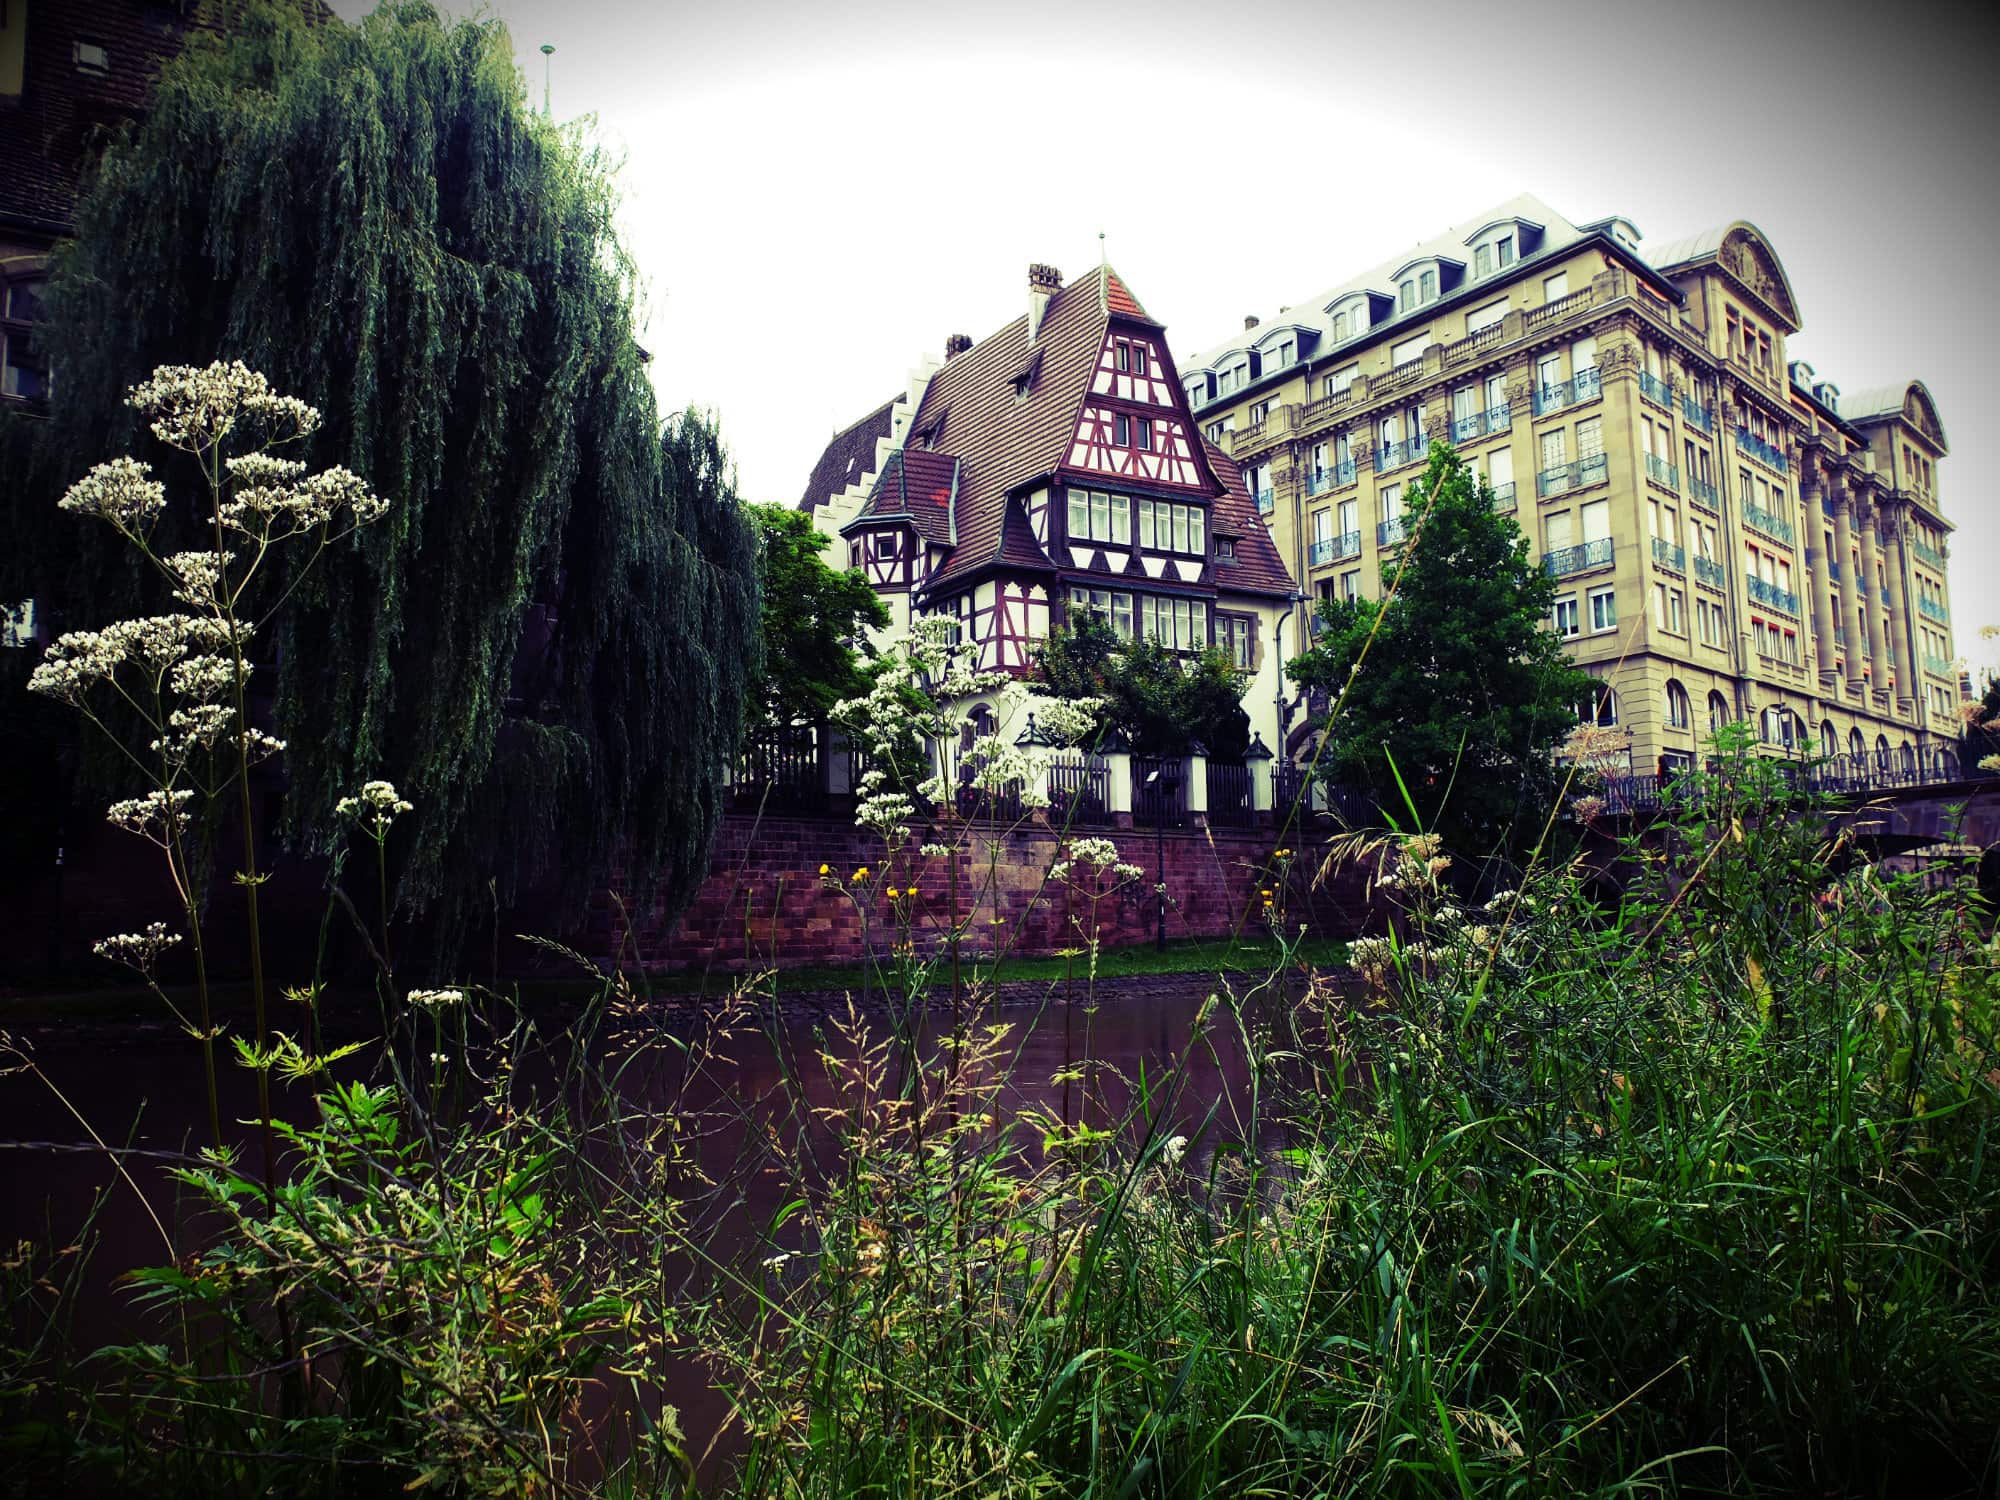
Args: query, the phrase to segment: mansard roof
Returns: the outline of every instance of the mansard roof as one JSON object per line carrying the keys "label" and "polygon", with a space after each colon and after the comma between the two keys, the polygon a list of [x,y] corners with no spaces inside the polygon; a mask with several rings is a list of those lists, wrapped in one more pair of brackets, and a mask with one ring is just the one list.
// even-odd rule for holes
{"label": "mansard roof", "polygon": [[895,397],[847,428],[837,432],[815,464],[796,508],[810,512],[874,470],[878,440],[891,436],[892,414],[900,399]]}
{"label": "mansard roof", "polygon": [[1911,380],[1900,384],[1841,394],[1839,398],[1839,414],[1847,421],[1858,424],[1873,422],[1889,418],[1904,418],[1943,452],[1948,452],[1948,446],[1935,403],[1923,381]]}
{"label": "mansard roof", "polygon": [[1216,535],[1235,538],[1236,557],[1233,565],[1219,561],[1211,562],[1211,582],[1222,592],[1288,597],[1294,592],[1294,581],[1244,483],[1239,468],[1229,456],[1204,438],[1202,444],[1210,467],[1223,487],[1211,505],[1210,531]]}
{"label": "mansard roof", "polygon": [[1739,220],[1655,248],[1649,257],[1652,265],[1663,273],[1715,263],[1794,332],[1803,325],[1797,301],[1788,277],[1767,236],[1747,221]]}

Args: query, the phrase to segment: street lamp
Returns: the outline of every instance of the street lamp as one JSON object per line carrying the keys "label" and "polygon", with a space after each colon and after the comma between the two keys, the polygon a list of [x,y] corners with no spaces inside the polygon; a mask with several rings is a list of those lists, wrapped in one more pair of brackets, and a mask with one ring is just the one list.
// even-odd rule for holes
{"label": "street lamp", "polygon": [[1158,951],[1165,952],[1166,889],[1164,879],[1164,828],[1167,800],[1180,786],[1180,777],[1171,766],[1162,763],[1147,773],[1145,780],[1154,804],[1156,831],[1156,908],[1157,912],[1156,945]]}

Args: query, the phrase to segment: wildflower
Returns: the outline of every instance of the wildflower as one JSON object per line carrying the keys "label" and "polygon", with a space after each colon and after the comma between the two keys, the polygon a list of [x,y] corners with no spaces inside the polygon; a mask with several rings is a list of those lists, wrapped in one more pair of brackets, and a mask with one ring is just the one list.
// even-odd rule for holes
{"label": "wildflower", "polygon": [[107,821],[124,830],[141,836],[164,847],[184,815],[195,794],[190,790],[156,790],[141,797],[112,803],[107,810]]}
{"label": "wildflower", "polygon": [[866,879],[869,874],[869,870],[867,866],[863,865],[855,870],[850,878],[851,883],[858,883]]}
{"label": "wildflower", "polygon": [[225,577],[222,558],[212,550],[175,553],[163,559],[162,564],[173,580],[172,594],[176,599],[200,609],[215,609],[222,603],[222,585]]}
{"label": "wildflower", "polygon": [[401,798],[393,784],[385,780],[371,780],[365,784],[358,795],[341,799],[336,805],[336,816],[353,819],[369,828],[379,838],[396,817],[413,810],[413,804]]}
{"label": "wildflower", "polygon": [[1284,859],[1292,857],[1293,851],[1288,848],[1282,848],[1274,851],[1273,858],[1278,859]]}
{"label": "wildflower", "polygon": [[1178,1166],[1184,1157],[1188,1146],[1188,1138],[1182,1134],[1177,1134],[1169,1139],[1163,1146],[1162,1157],[1169,1166]]}
{"label": "wildflower", "polygon": [[464,1003],[465,993],[461,988],[437,988],[433,989],[414,989],[409,991],[406,998],[409,1005],[436,1011]]}
{"label": "wildflower", "polygon": [[1260,896],[1264,898],[1268,904],[1273,896],[1273,890],[1269,888],[1260,889]]}
{"label": "wildflower", "polygon": [[236,360],[230,363],[216,362],[204,368],[189,366],[162,366],[128,392],[127,403],[152,419],[152,430],[162,442],[191,451],[205,451],[230,433],[241,416],[261,417],[275,438],[288,439],[306,435],[319,426],[320,412],[303,401],[273,393],[266,377]]}
{"label": "wildflower", "polygon": [[95,955],[129,967],[150,976],[159,955],[182,940],[178,933],[169,932],[162,922],[153,922],[142,933],[115,935],[98,941],[92,948]]}
{"label": "wildflower", "polygon": [[1603,797],[1589,795],[1572,799],[1571,810],[1578,822],[1588,823],[1596,819],[1603,811],[1606,805]]}
{"label": "wildflower", "polygon": [[1385,977],[1393,961],[1394,951],[1391,940],[1384,937],[1358,937],[1349,944],[1349,966],[1369,979],[1378,981]]}
{"label": "wildflower", "polygon": [[84,478],[73,484],[58,503],[60,509],[105,520],[122,533],[134,534],[146,529],[165,507],[164,485],[150,478],[150,466],[126,456],[94,466]]}
{"label": "wildflower", "polygon": [[[216,654],[189,657],[176,663],[170,670],[168,680],[174,692],[181,697],[197,702],[214,702],[235,688],[238,678],[238,667],[233,657]],[[247,679],[253,666],[245,661],[240,669],[243,678]]]}
{"label": "wildflower", "polygon": [[435,1065],[441,1067],[449,1063],[449,1055],[442,1052],[434,1052],[430,1054],[430,1061]]}
{"label": "wildflower", "polygon": [[952,851],[950,847],[942,844],[928,843],[921,846],[919,853],[926,858],[940,858],[949,856]]}
{"label": "wildflower", "polygon": [[897,899],[900,894],[898,888],[891,886],[887,888],[885,893],[888,899],[893,900]]}
{"label": "wildflower", "polygon": [[819,866],[818,873],[821,877],[827,877],[830,873],[830,867],[827,863],[823,863]]}

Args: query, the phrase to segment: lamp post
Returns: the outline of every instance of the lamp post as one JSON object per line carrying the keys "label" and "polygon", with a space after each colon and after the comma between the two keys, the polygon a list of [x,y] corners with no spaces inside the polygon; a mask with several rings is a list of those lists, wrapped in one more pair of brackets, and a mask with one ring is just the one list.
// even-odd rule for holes
{"label": "lamp post", "polygon": [[544,114],[546,119],[550,114],[550,60],[555,50],[553,44],[543,43],[539,49],[545,60]]}

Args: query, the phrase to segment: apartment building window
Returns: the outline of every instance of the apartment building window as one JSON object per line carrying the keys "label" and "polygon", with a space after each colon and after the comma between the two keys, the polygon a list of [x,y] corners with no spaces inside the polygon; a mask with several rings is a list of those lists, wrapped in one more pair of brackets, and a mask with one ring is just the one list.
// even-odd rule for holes
{"label": "apartment building window", "polygon": [[1566,271],[1557,273],[1544,279],[1543,286],[1545,302],[1553,303],[1569,295],[1568,279]]}
{"label": "apartment building window", "polygon": [[1132,639],[1134,621],[1133,596],[1129,593],[1073,586],[1068,594],[1071,615],[1092,614],[1108,623],[1120,639]]}
{"label": "apartment building window", "polygon": [[1504,374],[1497,373],[1488,376],[1485,382],[1484,401],[1484,409],[1490,414],[1507,407],[1508,401]]}
{"label": "apartment building window", "polygon": [[1339,535],[1345,536],[1357,533],[1359,529],[1358,518],[1358,499],[1349,499],[1341,502],[1339,508]]}
{"label": "apartment building window", "polygon": [[1118,340],[1115,344],[1115,367],[1120,372],[1127,372],[1143,376],[1147,373],[1147,352],[1144,346],[1134,344],[1126,340]]}
{"label": "apartment building window", "polygon": [[1652,606],[1653,622],[1656,627],[1669,633],[1680,635],[1685,635],[1684,610],[1684,597],[1680,590],[1672,589],[1662,583],[1654,583],[1652,593]]}
{"label": "apartment building window", "polygon": [[1544,472],[1560,468],[1567,462],[1567,434],[1565,429],[1557,428],[1540,434],[1540,467]]}
{"label": "apartment building window", "polygon": [[1347,391],[1352,385],[1358,373],[1358,364],[1350,364],[1327,374],[1323,384],[1323,393],[1326,398],[1333,398]]}
{"label": "apartment building window", "polygon": [[1204,649],[1208,645],[1207,606],[1203,601],[1180,598],[1159,598],[1144,595],[1140,601],[1140,625],[1146,638],[1158,641],[1172,651],[1194,652]]}
{"label": "apartment building window", "polygon": [[1549,515],[1544,522],[1544,545],[1547,552],[1558,552],[1568,550],[1574,543],[1574,516],[1572,512],[1563,511]]}
{"label": "apartment building window", "polygon": [[1331,508],[1322,508],[1312,513],[1312,537],[1315,548],[1322,548],[1331,543],[1333,536],[1333,512]]}
{"label": "apartment building window", "polygon": [[1252,667],[1254,651],[1254,620],[1247,616],[1217,613],[1215,620],[1215,643],[1227,652],[1231,660],[1239,669],[1248,670]]}
{"label": "apartment building window", "polygon": [[1438,276],[1436,271],[1428,269],[1420,272],[1419,300],[1426,303],[1436,299],[1438,293]]}
{"label": "apartment building window", "polygon": [[1225,432],[1225,424],[1221,421],[1215,421],[1207,425],[1204,429],[1205,434],[1210,442],[1220,444]]}
{"label": "apartment building window", "polygon": [[1466,326],[1468,336],[1499,324],[1504,320],[1509,304],[1507,298],[1499,298],[1467,313]]}
{"label": "apartment building window", "polygon": [[1711,691],[1707,699],[1709,726],[1711,731],[1718,731],[1728,725],[1732,720],[1728,702],[1719,692]]}
{"label": "apartment building window", "polygon": [[1578,598],[1574,594],[1558,597],[1553,608],[1553,624],[1555,632],[1560,639],[1567,640],[1580,635]]}
{"label": "apartment building window", "polygon": [[1267,421],[1273,404],[1273,398],[1267,398],[1252,404],[1249,408],[1248,415],[1249,422],[1253,427]]}
{"label": "apartment building window", "polygon": [[1559,352],[1551,352],[1538,357],[1536,371],[1537,386],[1544,392],[1544,401],[1554,400],[1553,389],[1563,383],[1562,358]]}
{"label": "apartment building window", "polygon": [[1590,628],[1593,633],[1615,630],[1617,623],[1615,588],[1602,588],[1591,591],[1588,597]]}
{"label": "apartment building window", "polygon": [[1594,417],[1579,423],[1577,427],[1577,451],[1579,459],[1588,459],[1602,454],[1604,450],[1602,435],[1602,419]]}
{"label": "apartment building window", "polygon": [[1426,332],[1399,342],[1392,347],[1392,366],[1399,367],[1420,360],[1430,342],[1430,334]]}
{"label": "apartment building window", "polygon": [[1477,386],[1465,386],[1457,389],[1452,393],[1452,411],[1455,429],[1468,422],[1478,413],[1475,404],[1478,394]]}
{"label": "apartment building window", "polygon": [[[1594,336],[1587,336],[1574,341],[1571,347],[1571,362],[1573,374],[1581,380],[1585,373],[1595,371],[1597,367],[1596,340]],[[1579,390],[1579,398],[1583,394]]]}
{"label": "apartment building window", "polygon": [[1600,683],[1593,688],[1583,704],[1579,708],[1579,720],[1584,723],[1594,723],[1600,727],[1615,727],[1618,722],[1618,708],[1615,690],[1608,684]]}
{"label": "apartment building window", "polygon": [[1154,446],[1154,425],[1152,420],[1147,418],[1136,418],[1134,425],[1135,448],[1141,451],[1151,451]]}
{"label": "apartment building window", "polygon": [[1688,729],[1691,724],[1691,705],[1688,693],[1682,684],[1676,680],[1668,680],[1665,691],[1668,726],[1679,729]]}
{"label": "apartment building window", "polygon": [[1495,491],[1505,491],[1514,484],[1513,456],[1511,448],[1502,446],[1491,450],[1487,456],[1488,479]]}
{"label": "apartment building window", "polygon": [[1417,304],[1417,284],[1414,277],[1401,282],[1399,288],[1399,312],[1411,311]]}
{"label": "apartment building window", "polygon": [[1399,483],[1385,485],[1379,493],[1380,520],[1385,523],[1400,519],[1403,514],[1403,485]]}
{"label": "apartment building window", "polygon": [[1350,602],[1358,599],[1360,588],[1360,570],[1356,569],[1342,574],[1339,580],[1339,592],[1342,599]]}
{"label": "apartment building window", "polygon": [[1335,343],[1343,342],[1350,336],[1348,314],[1346,310],[1334,312],[1332,320],[1332,338]]}
{"label": "apartment building window", "polygon": [[1073,488],[1068,491],[1068,536],[1073,541],[1096,541],[1119,545],[1130,545],[1130,502],[1128,497]]}
{"label": "apartment building window", "polygon": [[1720,646],[1722,633],[1721,627],[1722,613],[1721,607],[1704,598],[1697,596],[1695,611],[1697,638],[1705,645]]}

